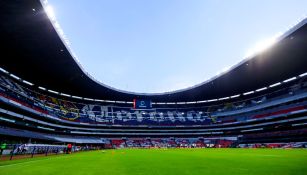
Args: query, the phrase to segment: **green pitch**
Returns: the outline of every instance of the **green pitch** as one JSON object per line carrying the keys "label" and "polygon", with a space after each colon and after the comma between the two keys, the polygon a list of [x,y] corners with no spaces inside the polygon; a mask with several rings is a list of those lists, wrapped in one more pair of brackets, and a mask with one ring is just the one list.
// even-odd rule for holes
{"label": "green pitch", "polygon": [[131,149],[124,149],[122,150],[116,150],[98,151],[78,153],[70,155],[63,155],[38,158],[9,161],[4,161],[0,162],[0,175],[44,175],[48,174],[53,175],[61,175],[65,174],[76,175],[90,175],[94,174],[109,175],[307,175],[307,150],[299,149],[284,150],[272,149],[173,149],[161,150]]}

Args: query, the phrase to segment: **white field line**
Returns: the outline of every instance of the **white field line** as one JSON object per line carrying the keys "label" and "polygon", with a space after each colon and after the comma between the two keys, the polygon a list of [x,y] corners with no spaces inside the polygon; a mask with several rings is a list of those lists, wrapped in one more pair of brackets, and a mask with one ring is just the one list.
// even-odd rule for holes
{"label": "white field line", "polygon": [[24,162],[20,162],[6,165],[0,165],[0,169],[6,167],[14,166],[19,165],[23,165],[36,162],[48,160],[52,159],[61,158],[68,158],[68,156],[66,157],[61,157],[63,156],[59,157],[50,157],[45,159],[33,160]]}

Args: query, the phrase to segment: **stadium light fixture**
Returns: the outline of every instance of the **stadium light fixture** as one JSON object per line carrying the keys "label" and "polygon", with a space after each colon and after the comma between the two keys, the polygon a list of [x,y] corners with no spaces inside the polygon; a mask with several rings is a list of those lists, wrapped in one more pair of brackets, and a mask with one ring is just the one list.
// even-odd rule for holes
{"label": "stadium light fixture", "polygon": [[303,77],[307,75],[307,72],[304,73],[299,75],[299,77]]}
{"label": "stadium light fixture", "polygon": [[71,95],[63,93],[60,93],[60,95],[68,97],[71,97]]}
{"label": "stadium light fixture", "polygon": [[21,79],[17,76],[13,74],[10,74],[10,76],[18,80],[19,80]]}
{"label": "stadium light fixture", "polygon": [[46,90],[46,88],[39,86],[38,88],[41,90]]}
{"label": "stadium light fixture", "polygon": [[219,100],[217,99],[210,99],[212,100],[208,100],[208,102],[213,102]]}
{"label": "stadium light fixture", "polygon": [[4,69],[0,67],[0,71],[4,73],[8,73],[9,72]]}
{"label": "stadium light fixture", "polygon": [[94,99],[88,98],[83,98],[84,100],[93,101],[94,101]]}
{"label": "stadium light fixture", "polygon": [[177,104],[186,104],[186,102],[177,102]]}
{"label": "stadium light fixture", "polygon": [[259,92],[267,89],[267,87],[262,87],[264,88],[257,89],[256,92]]}
{"label": "stadium light fixture", "polygon": [[82,97],[76,96],[70,96],[73,98],[78,99],[82,99]]}
{"label": "stadium light fixture", "polygon": [[197,103],[206,103],[207,101],[208,100],[205,100],[201,101],[197,101]]}
{"label": "stadium light fixture", "polygon": [[189,102],[186,102],[186,104],[195,104],[196,102],[197,101],[193,101]]}
{"label": "stadium light fixture", "polygon": [[243,93],[243,95],[247,95],[252,94],[255,92],[253,91],[248,91],[250,92]]}
{"label": "stadium light fixture", "polygon": [[231,98],[236,98],[240,96],[240,94],[235,95],[231,96]]}
{"label": "stadium light fixture", "polygon": [[275,87],[281,84],[280,82],[273,84],[269,86],[270,88]]}
{"label": "stadium light fixture", "polygon": [[59,94],[59,92],[51,90],[49,90],[47,91],[55,94]]}
{"label": "stadium light fixture", "polygon": [[219,100],[225,100],[231,98],[229,97],[225,97],[223,98],[219,98]]}
{"label": "stadium light fixture", "polygon": [[282,81],[285,83],[292,81],[296,79],[296,77],[291,77],[293,78],[290,78],[286,80]]}
{"label": "stadium light fixture", "polygon": [[24,80],[22,80],[22,82],[31,86],[35,85],[34,84],[28,81]]}

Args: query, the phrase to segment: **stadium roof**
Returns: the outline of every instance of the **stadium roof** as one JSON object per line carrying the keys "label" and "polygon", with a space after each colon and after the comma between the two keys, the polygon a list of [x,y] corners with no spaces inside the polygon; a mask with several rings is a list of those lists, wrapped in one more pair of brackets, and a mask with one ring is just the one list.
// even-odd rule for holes
{"label": "stadium roof", "polygon": [[62,35],[60,30],[56,30],[57,26],[56,22],[49,18],[44,10],[43,5],[40,0],[29,0],[25,1],[13,0],[8,1],[4,1],[0,3],[0,16],[1,60],[0,67],[19,77],[32,83],[37,87],[41,87],[66,94],[95,99],[122,101],[131,101],[135,98],[146,99],[150,99],[156,102],[168,102],[199,101],[227,97],[248,92],[271,85],[307,72],[307,19],[303,20],[279,38],[278,42],[267,50],[244,60],[230,69],[230,70],[196,86],[189,88],[170,92],[149,94],[129,92],[112,88],[97,81],[86,72],[79,63],[66,43]]}

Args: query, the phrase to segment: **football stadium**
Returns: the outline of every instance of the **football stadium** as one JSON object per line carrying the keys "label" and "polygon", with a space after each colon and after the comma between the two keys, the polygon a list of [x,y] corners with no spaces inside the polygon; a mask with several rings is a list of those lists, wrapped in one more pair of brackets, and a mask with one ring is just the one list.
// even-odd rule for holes
{"label": "football stadium", "polygon": [[271,47],[244,59],[226,71],[192,87],[161,93],[139,93],[118,89],[98,81],[83,68],[70,47],[57,21],[49,12],[49,6],[46,0],[5,0],[0,2],[0,40],[1,44],[0,81],[0,175],[35,174],[75,174],[105,174],[142,175],[158,174],[195,175],[202,174],[221,175],[228,174],[257,175],[261,174],[280,175],[307,175],[307,18],[301,20],[278,37]]}

